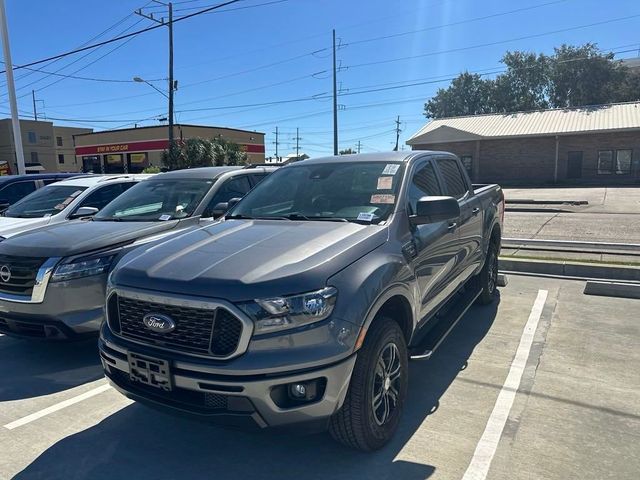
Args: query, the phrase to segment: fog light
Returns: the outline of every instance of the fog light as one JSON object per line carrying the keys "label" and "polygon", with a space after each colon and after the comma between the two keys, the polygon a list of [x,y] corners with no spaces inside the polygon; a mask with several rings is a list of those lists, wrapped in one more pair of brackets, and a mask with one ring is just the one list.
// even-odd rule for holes
{"label": "fog light", "polygon": [[297,384],[291,384],[290,387],[290,395],[294,398],[299,399],[303,399],[305,398],[307,393],[307,389],[305,385],[300,383],[295,383]]}

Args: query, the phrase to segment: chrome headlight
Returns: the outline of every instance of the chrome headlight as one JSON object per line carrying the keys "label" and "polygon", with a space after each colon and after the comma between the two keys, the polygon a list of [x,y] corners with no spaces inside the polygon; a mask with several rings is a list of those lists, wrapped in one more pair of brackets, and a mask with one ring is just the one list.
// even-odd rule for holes
{"label": "chrome headlight", "polygon": [[58,265],[51,276],[51,282],[55,282],[66,281],[74,279],[96,275],[108,272],[115,258],[119,252],[110,251],[105,253],[71,259]]}
{"label": "chrome headlight", "polygon": [[296,328],[326,319],[331,313],[334,307],[338,291],[333,287],[327,287],[320,290],[299,295],[278,297],[263,299],[257,299],[253,302],[239,305],[246,313],[254,319],[255,327],[255,334],[259,334]]}

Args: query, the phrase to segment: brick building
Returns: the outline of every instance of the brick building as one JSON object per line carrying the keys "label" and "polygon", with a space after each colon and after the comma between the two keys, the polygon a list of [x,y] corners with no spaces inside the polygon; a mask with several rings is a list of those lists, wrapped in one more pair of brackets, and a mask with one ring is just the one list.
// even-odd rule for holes
{"label": "brick building", "polygon": [[492,114],[438,119],[430,122],[410,138],[407,142],[414,150],[441,150],[453,152],[459,156],[474,182],[500,182],[504,184],[613,184],[640,183],[640,102],[634,102],[572,109],[557,109],[505,114]]}
{"label": "brick building", "polygon": [[[74,136],[75,148],[75,155],[78,163],[85,172],[104,173],[138,173],[148,166],[162,166],[162,154],[168,147],[168,126],[152,126],[87,133]],[[230,128],[193,125],[174,125],[174,136],[176,140],[192,138],[203,138],[207,139],[220,138],[237,143],[246,151],[249,163],[264,163],[265,159],[264,133]]]}

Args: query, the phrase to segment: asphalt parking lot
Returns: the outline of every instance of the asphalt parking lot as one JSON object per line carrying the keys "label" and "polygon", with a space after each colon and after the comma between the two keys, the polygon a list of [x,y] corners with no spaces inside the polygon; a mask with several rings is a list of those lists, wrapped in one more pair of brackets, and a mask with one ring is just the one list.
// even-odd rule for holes
{"label": "asphalt parking lot", "polygon": [[640,470],[640,329],[637,300],[582,295],[584,282],[511,275],[508,287],[502,288],[499,303],[486,307],[472,307],[431,360],[410,363],[410,394],[401,427],[393,442],[377,453],[365,454],[349,451],[332,442],[326,434],[306,436],[232,431],[177,418],[132,403],[105,385],[94,342],[70,345],[37,344],[0,336],[0,478],[93,479],[291,478],[496,479],[636,479]]}

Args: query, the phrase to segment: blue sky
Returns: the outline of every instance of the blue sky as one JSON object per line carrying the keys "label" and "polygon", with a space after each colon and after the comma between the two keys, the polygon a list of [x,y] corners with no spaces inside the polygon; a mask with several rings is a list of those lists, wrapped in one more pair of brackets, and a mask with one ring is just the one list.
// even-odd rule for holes
{"label": "blue sky", "polygon": [[[339,41],[339,79],[343,95],[339,98],[340,148],[354,147],[360,139],[363,152],[392,149],[395,141],[394,122],[398,114],[402,123],[401,144],[424,123],[423,102],[461,71],[498,71],[503,52],[516,49],[550,53],[555,45],[595,42],[602,48],[619,52],[618,58],[640,57],[640,3],[634,0],[406,0],[242,0],[224,12],[205,14],[175,24],[175,77],[179,83],[175,106],[177,122],[244,128],[266,132],[267,155],[274,153],[275,127],[279,126],[281,156],[295,147],[295,130],[299,126],[301,150],[313,156],[332,152],[332,124],[331,81],[331,30],[335,27]],[[164,27],[124,41],[33,68],[101,80],[64,79],[38,72],[16,71],[16,85],[22,117],[32,117],[31,89],[36,91],[39,112],[57,123],[105,129],[137,125],[158,125],[157,117],[166,116],[166,99],[147,85],[130,81],[135,75],[153,81],[158,88],[166,88],[167,66],[167,32]],[[147,0],[6,0],[13,61],[18,65],[76,48],[107,29],[95,42],[149,26],[153,23],[133,14]],[[211,0],[173,2],[176,18],[217,3]],[[9,112],[4,76],[0,81],[0,113]],[[150,1],[144,11],[160,13],[164,8]]]}

